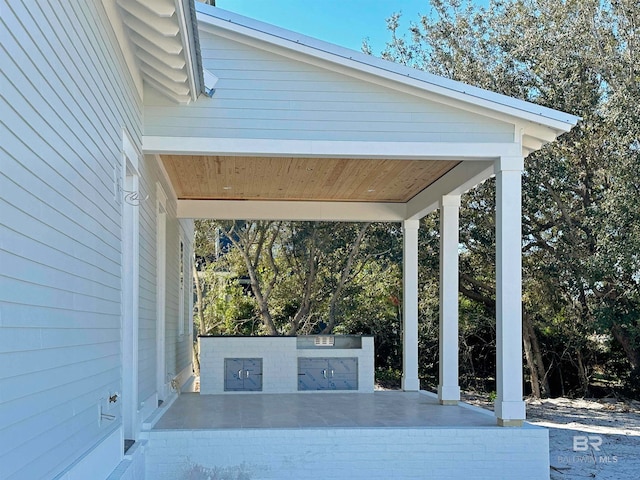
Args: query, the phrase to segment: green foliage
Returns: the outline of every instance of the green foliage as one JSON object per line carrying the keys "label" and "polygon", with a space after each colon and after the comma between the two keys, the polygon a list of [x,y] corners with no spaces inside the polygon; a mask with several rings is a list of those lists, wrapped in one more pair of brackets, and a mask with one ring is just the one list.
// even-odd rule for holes
{"label": "green foliage", "polygon": [[[431,0],[431,12],[411,25],[407,36],[399,32],[399,14],[387,20],[391,39],[381,56],[440,75],[581,116],[579,127],[527,157],[523,186],[523,236],[524,306],[541,347],[543,363],[541,374],[551,381],[553,393],[586,393],[594,372],[615,370],[621,378],[629,379],[640,370],[640,118],[640,63],[638,59],[640,31],[640,6],[634,0],[535,0],[493,1],[487,9],[476,8],[469,0]],[[492,336],[483,326],[494,315],[494,184],[490,180],[462,197],[460,241],[462,245],[460,284],[461,293],[474,304],[461,304],[461,369],[468,384],[475,375],[471,359],[483,359],[476,364],[483,364],[494,356],[478,348]],[[422,277],[435,283],[433,262],[428,262]],[[437,229],[434,218],[423,220],[425,230]],[[430,238],[425,249],[430,252],[437,250]],[[626,359],[624,370],[620,370],[621,351]],[[469,339],[482,339],[476,344]]]}
{"label": "green foliage", "polygon": [[391,389],[397,389],[401,388],[402,378],[402,370],[394,369],[389,367],[385,368],[377,368],[375,371],[375,380],[377,384],[384,388]]}

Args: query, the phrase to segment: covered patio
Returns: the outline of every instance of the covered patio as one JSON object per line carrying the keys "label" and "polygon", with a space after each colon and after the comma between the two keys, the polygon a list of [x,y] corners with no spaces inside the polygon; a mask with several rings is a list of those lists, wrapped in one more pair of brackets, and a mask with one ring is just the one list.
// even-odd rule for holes
{"label": "covered patio", "polygon": [[[150,478],[180,478],[176,469],[193,468],[182,475],[244,474],[246,478],[344,478],[423,478],[426,471],[438,478],[548,478],[548,440],[545,431],[527,426],[523,396],[521,303],[521,178],[526,156],[573,127],[577,117],[421,72],[200,4],[196,5],[199,40],[208,95],[183,104],[170,92],[145,86],[143,151],[154,157],[177,197],[177,217],[222,219],[378,222],[398,222],[403,228],[403,392],[363,394],[260,395],[181,396],[148,433],[151,447],[146,457]],[[458,243],[460,195],[493,175],[496,181],[496,332],[497,358],[495,415],[459,405],[458,356]],[[421,217],[440,209],[440,269],[439,381],[436,395],[421,393],[418,372],[418,233]]]}
{"label": "covered patio", "polygon": [[497,398],[495,405],[496,424],[519,427],[525,418],[523,395],[521,315],[521,179],[525,156],[569,130],[578,120],[574,116],[411,69],[198,3],[197,14],[203,69],[212,74],[216,84],[191,104],[181,104],[158,89],[145,89],[143,150],[154,156],[175,190],[179,217],[224,219],[400,222],[403,229],[403,390],[418,392],[418,232],[421,217],[440,209],[440,369],[437,401],[445,405],[459,402],[458,361],[458,231],[460,195],[492,176],[496,179],[496,287]]}

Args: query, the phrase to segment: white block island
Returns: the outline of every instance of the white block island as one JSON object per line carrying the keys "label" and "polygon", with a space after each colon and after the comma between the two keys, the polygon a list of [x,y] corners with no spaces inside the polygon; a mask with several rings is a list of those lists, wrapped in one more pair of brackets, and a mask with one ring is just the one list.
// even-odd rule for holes
{"label": "white block island", "polygon": [[200,394],[246,393],[343,392],[364,392],[369,393],[374,391],[374,344],[372,336],[339,335],[310,335],[306,336],[263,336],[257,337],[235,336],[199,336],[200,376]]}

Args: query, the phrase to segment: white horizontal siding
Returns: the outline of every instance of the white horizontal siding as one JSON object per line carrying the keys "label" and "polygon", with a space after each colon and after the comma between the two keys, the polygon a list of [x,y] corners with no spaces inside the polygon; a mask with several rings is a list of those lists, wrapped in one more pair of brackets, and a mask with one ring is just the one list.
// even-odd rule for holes
{"label": "white horizontal siding", "polygon": [[[141,104],[100,1],[59,1],[40,2],[0,0],[0,66],[0,280],[0,477],[4,480],[54,478],[119,427],[120,421],[98,423],[98,411],[108,395],[121,390],[121,210],[114,198],[114,167],[121,164],[122,132],[123,126],[139,146],[142,121]],[[154,272],[144,268],[145,282],[152,282]],[[120,417],[119,406],[110,411]]]}
{"label": "white horizontal siding", "polygon": [[150,197],[140,204],[139,251],[139,281],[138,324],[138,405],[156,392],[156,307],[155,303],[156,291],[155,287],[156,267],[156,224],[155,215],[156,195],[154,178],[157,178],[157,166],[154,159],[145,158],[140,172],[139,189],[142,198]]}
{"label": "white horizontal siding", "polygon": [[185,136],[231,138],[257,138],[278,139],[433,142],[513,142],[513,125],[423,99],[252,47],[204,32],[200,32],[203,65],[220,77],[213,98],[202,97],[194,104],[186,106],[175,105],[151,91],[145,92],[145,135]]}
{"label": "white horizontal siding", "polygon": [[[165,359],[167,376],[175,377],[192,363],[192,336],[188,327],[191,314],[189,307],[189,297],[191,293],[191,266],[193,230],[193,220],[175,220],[177,203],[173,201],[167,204],[167,220],[166,306],[166,319],[165,344],[167,349],[165,353]],[[180,252],[179,245],[181,233],[184,242],[185,252],[185,284],[184,317],[186,324],[183,335],[179,335],[179,260]]]}
{"label": "white horizontal siding", "polygon": [[[138,404],[156,393],[156,367],[157,353],[156,324],[157,320],[156,305],[156,238],[157,230],[155,209],[156,201],[156,181],[160,181],[165,192],[171,192],[154,157],[149,155],[141,163],[139,188],[143,198],[149,196],[140,206],[140,228],[139,249],[140,253],[138,348]],[[193,235],[193,220],[177,220],[176,215],[177,202],[175,198],[170,197],[167,201],[167,248],[165,315],[165,371],[176,375],[191,363],[191,350],[189,338],[185,335],[179,338],[177,331],[179,276],[178,266],[179,236],[180,224],[184,224],[185,246],[190,252]],[[189,293],[191,268],[190,264],[186,263],[186,297]],[[185,319],[190,313],[187,306],[185,310]]]}

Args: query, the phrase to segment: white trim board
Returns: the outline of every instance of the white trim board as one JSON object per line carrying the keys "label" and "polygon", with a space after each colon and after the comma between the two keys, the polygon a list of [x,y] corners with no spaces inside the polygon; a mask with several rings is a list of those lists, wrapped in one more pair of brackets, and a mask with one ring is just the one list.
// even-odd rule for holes
{"label": "white trim board", "polygon": [[144,153],[166,154],[250,156],[329,157],[374,158],[410,160],[422,159],[427,160],[484,161],[504,156],[522,156],[522,149],[519,143],[479,143],[427,142],[374,142],[352,141],[278,140],[254,138],[222,138],[142,136]]}
{"label": "white trim board", "polygon": [[321,221],[347,221],[360,222],[364,221],[381,222],[392,222],[404,220],[406,215],[406,205],[402,203],[337,202],[289,201],[250,201],[218,200],[178,200],[177,213],[178,218],[214,218],[220,220],[232,220],[236,219],[259,220]]}

